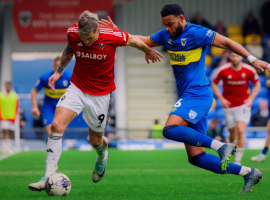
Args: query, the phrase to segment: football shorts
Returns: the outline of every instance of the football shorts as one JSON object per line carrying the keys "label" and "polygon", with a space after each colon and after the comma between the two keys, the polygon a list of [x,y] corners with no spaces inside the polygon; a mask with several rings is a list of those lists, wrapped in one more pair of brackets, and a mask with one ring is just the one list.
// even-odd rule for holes
{"label": "football shorts", "polygon": [[240,106],[231,108],[224,108],[225,116],[227,127],[228,128],[230,129],[236,126],[236,122],[240,121],[248,124],[250,120],[251,114],[251,108],[245,104]]}
{"label": "football shorts", "polygon": [[54,118],[55,111],[56,107],[51,105],[45,104],[44,104],[41,111],[42,117],[42,119],[44,127],[48,125],[51,125]]}
{"label": "football shorts", "polygon": [[175,104],[170,113],[170,115],[176,115],[182,118],[188,122],[190,123],[190,127],[204,134],[207,134],[207,116],[210,109],[212,105],[213,100],[213,96],[211,88],[209,85],[205,85],[207,86],[199,86],[191,87],[183,93],[183,94],[178,100]]}
{"label": "football shorts", "polygon": [[1,121],[1,126],[2,130],[5,129],[6,130],[10,130],[14,131],[15,127],[14,123],[10,121],[6,120],[2,120],[4,121]]}
{"label": "football shorts", "polygon": [[103,132],[105,129],[107,124],[108,112],[109,107],[111,98],[110,99],[111,94],[103,95],[93,95],[87,94],[83,92],[73,84],[71,82],[71,85],[67,88],[66,92],[60,99],[57,105],[57,107],[65,107],[77,113],[78,116],[83,110],[83,118],[87,124],[93,131],[98,132]]}

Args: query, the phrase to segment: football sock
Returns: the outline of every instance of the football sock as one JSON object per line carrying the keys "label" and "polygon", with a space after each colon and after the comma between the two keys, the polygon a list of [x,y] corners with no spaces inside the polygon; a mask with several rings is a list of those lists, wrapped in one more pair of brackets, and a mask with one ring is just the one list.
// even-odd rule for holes
{"label": "football sock", "polygon": [[235,162],[237,163],[241,163],[241,160],[243,156],[244,150],[244,148],[238,148],[236,152],[235,153]]}
{"label": "football sock", "polygon": [[265,155],[267,154],[269,148],[268,147],[264,147],[264,148],[261,153]]}
{"label": "football sock", "polygon": [[163,129],[163,134],[165,138],[176,141],[185,143],[192,146],[203,147],[205,147],[213,149],[217,151],[224,143],[218,141],[208,136],[193,129],[189,127],[175,125],[171,125],[166,127]]}
{"label": "football sock", "polygon": [[227,173],[232,174],[239,175],[243,176],[250,172],[251,172],[251,168],[246,167],[232,163],[229,163],[227,169],[224,171],[223,172],[220,168],[220,158],[217,156],[211,154],[207,154],[204,152],[202,153],[188,159],[191,164],[204,169],[214,172],[214,173],[223,174]]}
{"label": "football sock", "polygon": [[7,140],[6,139],[2,139],[1,143],[2,141],[2,151],[6,151],[7,149]]}
{"label": "football sock", "polygon": [[60,157],[62,150],[62,134],[51,132],[50,136],[48,137],[47,148],[46,165],[46,171],[45,176],[47,177],[56,172],[57,168],[58,161]]}
{"label": "football sock", "polygon": [[103,141],[101,145],[98,147],[93,147],[96,149],[97,155],[97,162],[101,164],[107,159],[107,153],[106,155],[107,149],[107,141],[105,137],[103,137]]}

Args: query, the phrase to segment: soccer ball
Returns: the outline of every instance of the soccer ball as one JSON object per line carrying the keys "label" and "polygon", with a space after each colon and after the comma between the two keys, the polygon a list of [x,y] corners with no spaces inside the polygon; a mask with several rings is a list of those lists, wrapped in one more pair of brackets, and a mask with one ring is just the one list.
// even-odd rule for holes
{"label": "soccer ball", "polygon": [[71,189],[71,183],[69,179],[65,174],[59,173],[54,173],[47,178],[45,182],[45,187],[46,193],[50,196],[65,196],[69,194]]}

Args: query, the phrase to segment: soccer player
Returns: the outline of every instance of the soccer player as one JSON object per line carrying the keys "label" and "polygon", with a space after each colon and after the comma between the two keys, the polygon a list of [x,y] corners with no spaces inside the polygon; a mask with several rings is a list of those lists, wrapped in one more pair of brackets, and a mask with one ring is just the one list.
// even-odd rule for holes
{"label": "soccer player", "polygon": [[15,127],[15,122],[18,112],[19,104],[19,100],[18,96],[16,92],[12,91],[12,83],[8,80],[5,84],[5,92],[0,92],[0,117],[1,127],[3,131],[2,138],[2,144],[0,147],[2,146],[2,151],[5,153],[11,153],[13,152],[11,148],[12,146],[12,140],[11,142],[12,136],[12,131],[14,131]]}
{"label": "soccer player", "polygon": [[[265,145],[263,149],[259,155],[251,157],[251,160],[255,162],[263,162],[266,158],[267,153],[270,145],[270,117],[269,115],[269,119],[267,124],[268,134],[266,138]],[[270,87],[270,80],[267,80],[266,85],[269,89]],[[270,108],[269,109],[270,111]]]}
{"label": "soccer player", "polygon": [[60,64],[61,58],[62,57],[58,56],[54,59],[53,66],[54,70],[51,70],[43,74],[37,81],[36,86],[32,89],[31,93],[32,113],[35,116],[40,116],[40,111],[37,104],[37,94],[43,87],[45,94],[44,103],[41,110],[42,114],[42,119],[46,132],[49,138],[51,127],[51,125],[54,117],[56,106],[60,97],[66,92],[66,88],[70,85],[71,73],[65,70],[61,75],[61,76],[55,83],[55,91],[51,91],[50,86],[49,88],[48,81],[49,79],[54,73],[57,69]]}
{"label": "soccer player", "polygon": [[[241,193],[246,193],[252,191],[253,186],[259,182],[262,177],[262,173],[257,169],[243,166],[232,163],[229,163],[229,158],[236,149],[236,145],[232,144],[226,144],[213,139],[206,135],[207,126],[207,122],[206,118],[213,101],[213,96],[210,85],[206,78],[204,73],[205,65],[206,47],[211,45],[230,50],[248,59],[253,66],[261,70],[268,69],[269,64],[254,57],[243,47],[239,44],[211,30],[204,27],[192,24],[186,21],[184,12],[180,6],[175,4],[166,4],[161,11],[161,20],[165,28],[155,34],[147,37],[143,36],[135,36],[144,41],[149,47],[161,46],[165,46],[168,50],[170,60],[175,76],[179,99],[175,104],[169,116],[163,131],[164,136],[168,139],[185,143],[186,150],[191,164],[204,169],[212,171],[219,174],[233,174],[243,176],[245,181],[245,185]],[[214,155],[205,153],[205,147],[210,148],[218,152],[219,157]],[[101,24],[114,28],[117,28],[112,21],[102,20]]]}
{"label": "soccer player", "polygon": [[[220,100],[224,109],[226,122],[230,133],[230,139],[233,143],[236,139],[238,148],[235,154],[235,162],[233,163],[240,165],[244,150],[245,142],[245,129],[250,120],[251,114],[251,109],[252,103],[254,99],[257,95],[260,89],[260,84],[258,75],[255,69],[249,65],[241,62],[243,57],[232,52],[231,51],[230,56],[231,62],[225,64],[219,67],[217,74],[212,83],[212,88],[215,94]],[[223,82],[223,96],[218,88],[218,84],[221,79]],[[254,84],[254,87],[251,94],[249,96],[249,80]]]}
{"label": "soccer player", "polygon": [[96,149],[97,157],[91,180],[96,183],[100,181],[104,176],[107,163],[108,153],[107,151],[108,143],[103,136],[108,116],[107,114],[110,101],[110,93],[116,89],[114,82],[114,65],[116,48],[120,46],[132,46],[144,52],[146,61],[150,60],[153,62],[160,61],[161,54],[149,47],[139,39],[123,31],[103,27],[99,25],[99,20],[97,15],[88,11],[84,11],[79,18],[78,24],[75,24],[68,29],[67,33],[68,43],[63,52],[60,65],[53,75],[49,78],[49,87],[55,92],[55,82],[62,76],[63,71],[75,54],[76,61],[71,80],[71,84],[65,93],[58,102],[51,128],[51,132],[47,144],[46,171],[45,176],[38,182],[29,185],[29,189],[36,191],[45,189],[45,179],[56,171],[58,161],[60,157],[62,149],[62,134],[67,126],[79,113],[83,111],[83,117],[89,127],[90,144]]}

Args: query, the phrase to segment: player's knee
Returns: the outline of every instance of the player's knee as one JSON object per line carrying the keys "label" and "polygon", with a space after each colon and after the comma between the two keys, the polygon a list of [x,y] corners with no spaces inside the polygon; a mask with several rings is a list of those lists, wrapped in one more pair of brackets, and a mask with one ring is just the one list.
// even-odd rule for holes
{"label": "player's knee", "polygon": [[57,133],[63,133],[64,131],[64,126],[60,124],[57,120],[54,120],[51,125],[51,131]]}
{"label": "player's knee", "polygon": [[193,165],[198,167],[202,167],[200,161],[199,163],[199,159],[205,155],[207,153],[203,152],[195,156],[191,157],[188,158],[189,163]]}
{"label": "player's knee", "polygon": [[170,139],[170,130],[176,127],[178,127],[178,125],[171,125],[164,127],[163,132],[163,136],[168,139]]}
{"label": "player's knee", "polygon": [[244,135],[245,128],[241,127],[237,127],[237,131],[240,137]]}
{"label": "player's knee", "polygon": [[92,137],[91,139],[90,137],[90,142],[93,147],[99,147],[102,143],[102,139]]}

